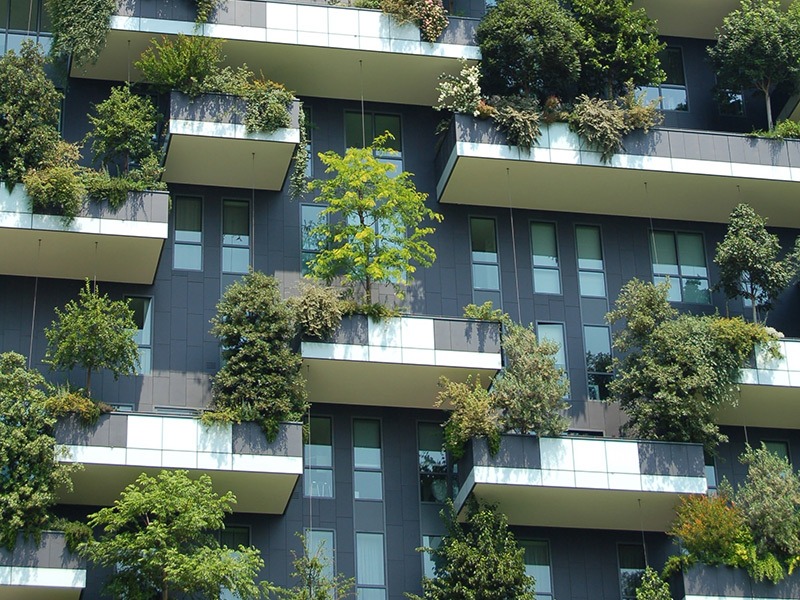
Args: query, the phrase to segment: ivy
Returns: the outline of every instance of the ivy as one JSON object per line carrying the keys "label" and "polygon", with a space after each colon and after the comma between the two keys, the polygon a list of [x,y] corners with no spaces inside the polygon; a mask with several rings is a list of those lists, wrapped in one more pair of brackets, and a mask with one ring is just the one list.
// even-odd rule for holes
{"label": "ivy", "polygon": [[71,55],[76,64],[80,66],[88,63],[95,64],[101,51],[105,47],[106,39],[110,26],[110,20],[116,9],[116,0],[46,0],[45,6],[49,14],[52,25],[53,39],[51,50],[52,55]]}

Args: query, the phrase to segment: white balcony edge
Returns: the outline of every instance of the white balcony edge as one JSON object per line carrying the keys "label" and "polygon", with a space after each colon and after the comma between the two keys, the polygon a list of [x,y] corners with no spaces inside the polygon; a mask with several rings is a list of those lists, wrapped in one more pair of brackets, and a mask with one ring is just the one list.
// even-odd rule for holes
{"label": "white balcony edge", "polygon": [[776,359],[772,358],[767,354],[759,350],[756,354],[756,367],[741,370],[740,383],[744,385],[783,387],[800,387],[800,340],[781,340],[776,342],[782,358]]}
{"label": "white balcony edge", "polygon": [[[265,27],[218,24],[205,24],[201,31],[203,35],[223,39],[332,48],[457,59],[480,60],[480,49],[476,46],[426,42],[421,40],[416,26],[397,24],[388,16],[376,11],[353,8],[340,8],[267,2],[267,18]],[[115,15],[110,22],[111,30],[173,35],[181,33],[191,36],[194,32],[194,24],[183,21]]]}
{"label": "white balcony edge", "polygon": [[298,128],[282,128],[270,133],[258,132],[248,133],[244,124],[240,124],[180,119],[171,119],[169,126],[170,135],[179,135],[215,138],[247,140],[296,144],[300,144],[300,132]]}
{"label": "white balcony edge", "polygon": [[86,569],[75,569],[40,567],[0,566],[0,586],[38,587],[59,588],[81,589],[86,587]]}

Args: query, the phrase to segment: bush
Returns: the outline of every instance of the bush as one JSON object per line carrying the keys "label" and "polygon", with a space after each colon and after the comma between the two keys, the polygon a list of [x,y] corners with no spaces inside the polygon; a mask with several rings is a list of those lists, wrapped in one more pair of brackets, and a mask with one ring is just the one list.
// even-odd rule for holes
{"label": "bush", "polygon": [[188,36],[180,34],[174,39],[163,37],[161,41],[153,40],[152,44],[133,65],[142,72],[145,80],[163,92],[177,90],[192,96],[196,96],[207,91],[206,80],[216,72],[222,59],[222,40],[204,36]]}
{"label": "bush", "polygon": [[577,99],[573,110],[569,115],[569,125],[571,129],[582,137],[590,147],[600,152],[602,161],[608,163],[621,148],[623,136],[631,130],[626,118],[625,112],[614,101],[597,98],[591,98],[582,93]]}
{"label": "bush", "polygon": [[289,304],[302,334],[312,338],[323,339],[327,338],[338,329],[341,324],[343,308],[339,290],[316,282],[306,281],[299,284],[300,295],[289,299]]}
{"label": "bush", "polygon": [[381,7],[382,11],[392,16],[401,23],[413,23],[419,28],[422,39],[431,43],[437,40],[448,24],[447,14],[441,0],[381,0]]}
{"label": "bush", "polygon": [[242,94],[246,99],[246,112],[244,123],[248,132],[259,132],[270,133],[280,128],[290,127],[291,123],[289,109],[295,96],[282,85],[268,80],[256,80],[251,85],[249,90]]}
{"label": "bush", "polygon": [[462,66],[459,75],[441,74],[437,85],[438,99],[433,108],[437,110],[446,110],[455,113],[471,115],[478,118],[480,112],[479,107],[481,102],[480,71],[478,65],[469,65],[462,58]]}
{"label": "bush", "polygon": [[506,134],[509,144],[529,150],[537,141],[541,134],[540,126],[541,114],[537,99],[520,96],[507,96],[505,97],[493,97],[490,101],[495,109],[493,117],[500,127]]}
{"label": "bush", "polygon": [[486,321],[494,321],[500,323],[509,323],[510,317],[500,309],[494,309],[492,301],[486,301],[481,305],[469,304],[464,307],[463,314],[464,318],[474,319]]}
{"label": "bush", "polygon": [[669,586],[667,582],[661,579],[658,573],[652,568],[647,566],[643,575],[641,584],[636,588],[636,600],[672,600]]}
{"label": "bush", "polygon": [[796,139],[800,138],[800,122],[799,122],[788,119],[777,122],[773,129],[767,131],[761,130],[753,131],[750,135],[763,138],[783,140],[784,139]]}
{"label": "bush", "polygon": [[491,453],[495,454],[500,448],[500,415],[493,402],[489,392],[483,387],[479,376],[470,376],[466,382],[455,382],[441,376],[439,383],[440,388],[435,405],[438,408],[453,408],[444,427],[444,442],[446,450],[452,455],[453,460],[458,460],[463,456],[466,443],[473,437],[482,437],[486,439]]}
{"label": "bush", "polygon": [[86,189],[80,176],[77,171],[77,166],[50,166],[38,169],[31,169],[23,176],[23,181],[30,199],[32,212],[36,213],[62,216],[64,222],[68,225],[78,215],[86,193]]}
{"label": "bush", "polygon": [[109,30],[110,20],[116,9],[116,0],[46,0],[45,5],[52,23],[53,41],[50,53],[55,56],[62,54],[71,56],[78,66],[88,63],[95,63],[106,43],[106,37]]}
{"label": "bush", "polygon": [[74,389],[67,385],[57,387],[54,393],[49,396],[46,401],[46,407],[56,418],[72,415],[77,416],[84,424],[91,425],[95,424],[101,415],[113,411],[112,407],[105,403],[93,400],[85,396],[80,389]]}
{"label": "bush", "polygon": [[626,85],[626,93],[619,100],[621,106],[625,112],[624,116],[626,125],[630,131],[639,129],[646,133],[653,127],[660,125],[663,121],[664,115],[658,108],[658,101],[655,100],[645,103],[645,93],[637,93],[632,81],[628,81]]}

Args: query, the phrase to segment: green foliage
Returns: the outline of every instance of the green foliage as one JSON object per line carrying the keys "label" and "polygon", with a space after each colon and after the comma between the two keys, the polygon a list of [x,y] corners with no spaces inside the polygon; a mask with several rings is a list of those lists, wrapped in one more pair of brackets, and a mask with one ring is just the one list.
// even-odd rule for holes
{"label": "green foliage", "polygon": [[89,114],[88,118],[93,128],[89,136],[92,140],[91,147],[94,161],[100,161],[103,168],[108,169],[112,165],[123,172],[129,172],[131,161],[138,163],[156,152],[153,143],[158,117],[156,109],[149,98],[133,94],[129,85],[123,85],[112,88],[108,99],[94,106],[95,115]]}
{"label": "green foliage", "polygon": [[797,274],[800,261],[800,238],[795,243],[795,251],[781,261],[778,257],[782,249],[777,235],[769,233],[766,229],[767,219],[759,215],[748,204],[738,204],[731,213],[727,230],[723,240],[718,243],[714,260],[720,269],[720,280],[716,287],[723,290],[729,298],[743,297],[751,302],[753,322],[758,321],[758,309],[765,313],[771,308],[773,302],[788,285]]}
{"label": "green foliage", "polygon": [[231,512],[236,500],[231,491],[221,496],[213,491],[211,478],[205,474],[191,480],[186,471],[162,471],[156,478],[143,474],[123,491],[114,505],[89,515],[89,526],[102,530],[98,538],[93,537],[79,547],[81,553],[96,564],[108,568],[109,574],[104,590],[112,597],[134,600],[150,600],[156,595],[167,600],[170,594],[218,598],[224,587],[241,599],[253,599],[261,596],[255,580],[264,563],[258,550],[252,547],[228,548],[219,544],[213,532],[224,528],[224,515]]}
{"label": "green foliage", "polygon": [[491,453],[495,454],[499,450],[501,429],[500,422],[500,414],[490,394],[481,383],[479,376],[469,376],[466,382],[456,382],[442,376],[439,382],[440,390],[437,396],[436,407],[453,408],[444,427],[444,441],[445,447],[455,461],[463,456],[466,443],[474,437],[486,438]]}
{"label": "green foliage", "polygon": [[516,431],[524,434],[532,431],[541,436],[555,437],[564,433],[570,424],[565,415],[569,405],[563,398],[569,393],[569,385],[564,371],[556,366],[556,355],[559,349],[558,344],[548,340],[537,341],[532,326],[526,327],[514,323],[507,325],[502,342],[505,363],[502,373],[495,381],[491,391],[492,402],[501,412],[501,426],[503,431]]}
{"label": "green foliage", "polygon": [[353,597],[352,591],[356,581],[352,578],[346,578],[339,573],[330,578],[325,572],[331,567],[331,560],[326,553],[326,549],[321,545],[316,548],[313,553],[309,553],[308,542],[304,536],[298,533],[297,536],[301,539],[304,549],[303,556],[298,556],[293,550],[293,571],[290,576],[298,581],[293,587],[285,588],[275,586],[269,588],[269,593],[279,600],[322,600],[341,599]]}
{"label": "green foliage", "polygon": [[773,129],[765,131],[763,130],[753,131],[750,135],[757,137],[780,140],[789,139],[800,139],[800,122],[789,119],[785,119],[777,122]]}
{"label": "green foliage", "polygon": [[447,527],[447,532],[438,548],[427,548],[436,563],[435,577],[423,579],[423,596],[409,595],[414,600],[504,600],[512,598],[516,600],[534,600],[534,579],[525,573],[524,552],[508,528],[507,517],[492,505],[480,506],[475,503],[471,504],[465,524],[459,523],[451,501],[441,513]]}
{"label": "green foliage", "polygon": [[153,40],[151,44],[133,65],[142,72],[144,79],[163,92],[177,90],[192,96],[196,96],[207,91],[206,79],[216,73],[223,58],[222,51],[222,40],[204,36],[190,36],[180,34],[174,39],[164,36],[161,41]]}
{"label": "green foliage", "polygon": [[45,402],[47,410],[56,418],[75,415],[85,424],[92,425],[96,423],[101,415],[113,411],[112,407],[105,403],[93,400],[83,394],[81,389],[75,389],[68,385],[63,386],[57,386],[53,393],[49,394]]}
{"label": "green foliage", "polygon": [[281,421],[299,421],[307,409],[305,382],[301,372],[302,359],[292,348],[295,329],[290,308],[281,298],[277,280],[260,272],[251,272],[227,288],[216,308],[217,312],[213,319],[211,333],[219,339],[222,350],[223,365],[212,381],[214,409],[229,416],[231,420],[256,422],[262,427],[269,439],[274,439]]}
{"label": "green foliage", "polygon": [[85,523],[78,521],[74,521],[63,518],[56,518],[51,521],[51,528],[57,531],[63,531],[67,549],[73,553],[78,553],[81,546],[90,540],[92,536],[92,529]]}
{"label": "green foliage", "polygon": [[328,282],[340,276],[346,285],[363,287],[361,298],[367,304],[373,304],[373,285],[377,283],[392,284],[400,296],[401,289],[416,269],[415,263],[428,267],[434,262],[436,256],[433,248],[424,238],[435,232],[433,227],[419,225],[426,220],[442,221],[442,216],[425,206],[426,194],[417,191],[408,172],[394,173],[395,166],[382,161],[375,155],[391,153],[385,144],[392,136],[387,133],[375,138],[373,145],[365,148],[348,148],[343,157],[332,151],[319,154],[330,178],[312,180],[308,188],[321,192],[314,200],[325,205],[320,215],[332,215],[311,229],[310,238],[318,240],[319,251],[309,264],[310,275]]}
{"label": "green foliage", "polygon": [[84,287],[80,290],[78,300],[70,300],[63,309],[55,308],[56,318],[45,331],[48,344],[45,360],[55,368],[70,370],[77,366],[86,369],[86,393],[91,397],[91,376],[94,371],[107,368],[116,379],[121,375],[134,374],[139,362],[138,347],[134,340],[136,325],[133,319],[133,312],[126,301],[112,301],[105,295],[100,294],[97,286],[92,287],[87,279]]}
{"label": "green foliage", "polygon": [[458,75],[441,74],[437,85],[438,99],[434,109],[450,111],[454,113],[469,114],[475,117],[479,116],[479,106],[481,102],[480,70],[478,65],[470,65],[462,58],[461,63],[461,69]]}
{"label": "green foliage", "polygon": [[299,120],[300,140],[294,156],[294,162],[292,170],[289,177],[289,195],[294,201],[302,197],[308,189],[308,183],[307,170],[311,157],[309,151],[309,124],[305,112],[301,107],[299,114]]}
{"label": "green foliage", "polygon": [[658,100],[653,100],[649,102],[645,102],[645,93],[637,93],[637,89],[630,79],[626,84],[626,91],[617,101],[624,111],[624,116],[627,127],[629,131],[640,129],[647,134],[651,128],[661,124],[664,118],[663,114],[658,108]]}
{"label": "green foliage", "polygon": [[272,132],[279,128],[289,127],[291,123],[290,115],[288,110],[294,99],[294,95],[282,85],[268,80],[255,80],[244,96],[247,101],[247,108],[244,123],[248,132]]}
{"label": "green foliage", "polygon": [[364,303],[349,299],[342,299],[341,303],[343,316],[358,315],[362,315],[378,321],[382,319],[402,316],[402,312],[400,308],[379,303]]}
{"label": "green foliage", "polygon": [[734,404],[738,398],[737,385],[741,368],[758,343],[769,345],[772,339],[761,325],[746,322],[739,318],[724,318],[717,315],[697,316],[677,313],[667,300],[668,282],[656,286],[634,279],[623,286],[615,307],[606,317],[610,324],[625,320],[625,328],[615,334],[613,346],[619,355],[612,361],[617,375],[610,384],[613,401],[618,401],[629,417],[625,432],[642,439],[703,443],[712,452],[717,443],[725,440],[714,420],[717,409],[724,404]]}
{"label": "green foliage", "polygon": [[380,7],[383,12],[392,16],[400,23],[412,23],[419,28],[421,37],[425,41],[432,43],[436,41],[448,25],[447,13],[441,0],[381,0]]}
{"label": "green foliage", "polygon": [[583,94],[577,98],[573,111],[569,114],[569,124],[571,129],[578,134],[594,149],[601,152],[601,158],[605,163],[610,162],[612,158],[622,147],[622,139],[630,130],[625,118],[625,112],[615,101],[592,97]]}
{"label": "green foliage", "polygon": [[501,95],[514,94],[537,97],[542,102],[548,95],[571,95],[581,71],[579,49],[583,43],[584,33],[572,15],[556,0],[500,0],[494,7],[490,8],[478,27],[477,40],[481,49],[482,84],[487,92]]}
{"label": "green foliage", "polygon": [[755,88],[764,94],[765,98],[768,128],[772,129],[773,123],[770,96],[775,87],[781,84],[796,86],[800,75],[800,4],[794,3],[789,12],[784,12],[778,0],[742,0],[741,7],[724,18],[722,28],[717,30],[717,43],[707,50],[715,67],[718,85],[723,89],[740,90]]}
{"label": "green foliage", "polygon": [[51,53],[55,56],[63,54],[70,55],[79,67],[87,63],[95,64],[100,52],[105,46],[111,18],[117,7],[115,0],[46,0],[45,6],[50,16],[52,26],[53,38]]}
{"label": "green foliage", "polygon": [[159,180],[163,171],[156,153],[142,160],[140,166],[123,174],[112,176],[106,169],[96,170],[86,170],[82,172],[82,178],[89,198],[97,202],[107,202],[114,209],[120,209],[128,199],[128,192],[142,192],[150,190],[167,190],[166,184]]}
{"label": "green foliage", "polygon": [[63,216],[64,223],[68,225],[79,214],[86,192],[77,164],[70,165],[55,165],[29,169],[22,178],[31,203],[31,208],[34,213]]}
{"label": "green foliage", "polygon": [[197,25],[207,23],[212,13],[217,10],[225,6],[228,0],[196,0],[197,7],[196,20]]}
{"label": "green foliage", "polygon": [[76,468],[59,462],[53,430],[56,418],[47,410],[44,390],[45,381],[38,371],[26,368],[24,356],[11,352],[0,354],[0,546],[13,550],[19,533],[25,538],[38,539],[42,531],[49,526],[50,509],[58,500],[57,492],[64,488],[71,489],[70,473]]}
{"label": "green foliage", "polygon": [[538,102],[534,99],[521,96],[492,97],[490,101],[494,108],[493,117],[498,124],[501,130],[505,132],[509,144],[529,150],[537,141],[541,134],[540,126],[541,114]]}
{"label": "green foliage", "polygon": [[40,167],[45,160],[52,155],[59,139],[58,126],[61,95],[44,72],[44,59],[38,46],[26,39],[22,44],[18,54],[11,50],[0,57],[0,179],[9,184],[19,183],[29,168]]}
{"label": "green foliage", "polygon": [[657,55],[666,45],[659,41],[656,22],[650,19],[643,8],[634,9],[632,0],[573,0],[571,4],[575,17],[585,33],[585,39],[579,50],[581,57],[580,90],[585,94],[612,99],[617,95],[624,94],[627,82],[631,80],[636,87],[661,83],[666,75],[662,69]]}
{"label": "green foliage", "polygon": [[341,324],[343,313],[343,308],[339,290],[313,281],[303,281],[298,284],[300,295],[289,299],[289,305],[294,315],[294,319],[303,335],[313,338],[326,339],[336,331]]}
{"label": "green foliage", "polygon": [[481,305],[469,304],[464,307],[463,313],[463,317],[466,318],[488,321],[495,321],[499,323],[506,324],[510,323],[510,317],[500,309],[494,309],[492,301],[486,301]]}
{"label": "green foliage", "polygon": [[657,571],[652,568],[647,566],[643,575],[641,584],[636,590],[636,600],[672,600],[669,586],[667,582],[661,579]]}

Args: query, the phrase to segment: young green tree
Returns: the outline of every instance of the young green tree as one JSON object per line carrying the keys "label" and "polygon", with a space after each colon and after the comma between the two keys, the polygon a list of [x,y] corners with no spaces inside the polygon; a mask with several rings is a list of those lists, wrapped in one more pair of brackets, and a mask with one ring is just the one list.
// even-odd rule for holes
{"label": "young green tree", "polygon": [[572,9],[579,24],[585,32],[585,43],[580,47],[581,61],[580,91],[591,96],[600,96],[610,100],[625,93],[627,82],[632,81],[634,86],[662,83],[666,75],[660,66],[658,54],[666,45],[659,41],[656,22],[649,18],[644,8],[634,9],[631,0],[573,0]]}
{"label": "young green tree", "polygon": [[148,98],[133,94],[129,85],[113,87],[108,98],[94,106],[94,114],[87,115],[93,128],[90,134],[93,159],[100,162],[103,167],[107,169],[114,164],[118,170],[125,172],[129,171],[131,160],[137,163],[156,153],[153,143],[158,117],[156,109]]}
{"label": "young green tree", "polygon": [[25,358],[17,353],[7,352],[0,355],[0,546],[12,550],[20,533],[26,538],[37,538],[49,524],[51,507],[57,503],[59,489],[71,488],[70,472],[75,468],[59,462],[53,430],[55,419],[46,408],[45,381],[39,372],[25,367]]}
{"label": "young green tree", "polygon": [[270,588],[269,593],[279,600],[337,600],[352,597],[355,580],[339,574],[332,575],[333,564],[330,557],[332,549],[326,548],[321,544],[314,548],[309,547],[310,541],[305,535],[297,534],[303,545],[303,554],[299,556],[292,550],[294,572],[290,576],[296,580],[295,586],[286,588],[275,586]]}
{"label": "young green tree", "polygon": [[222,590],[227,589],[243,600],[260,598],[260,590],[255,580],[264,563],[255,547],[228,548],[220,545],[214,532],[224,528],[224,515],[231,512],[236,500],[231,491],[219,497],[212,488],[211,477],[204,475],[192,480],[187,471],[163,471],[155,478],[142,473],[133,484],[127,486],[113,506],[102,509],[88,516],[89,526],[101,530],[98,538],[93,537],[79,547],[79,552],[97,565],[110,568],[105,590],[110,596],[132,600],[152,600],[156,595],[163,600],[168,600],[169,596],[219,598]]}
{"label": "young green tree", "polygon": [[517,94],[536,97],[542,102],[550,95],[562,96],[569,95],[581,72],[579,48],[583,43],[583,31],[569,11],[556,0],[501,0],[490,9],[478,26],[477,38],[482,54],[481,68],[483,90],[491,94]]}
{"label": "young green tree", "polygon": [[724,318],[717,315],[699,316],[677,313],[667,300],[669,282],[655,285],[634,279],[623,286],[615,307],[606,317],[611,324],[624,320],[626,326],[614,335],[613,347],[619,354],[613,361],[616,374],[609,386],[613,401],[618,401],[629,417],[626,430],[639,439],[703,443],[710,452],[725,438],[713,419],[720,405],[736,403],[740,370],[757,343],[768,343],[772,340],[762,325],[746,322],[740,318]]}
{"label": "young green tree", "polygon": [[295,331],[291,310],[281,296],[277,280],[260,272],[251,272],[227,288],[217,306],[217,313],[211,321],[212,325],[211,333],[219,339],[222,348],[223,366],[211,381],[215,410],[232,420],[258,422],[269,438],[274,439],[281,421],[299,421],[307,409],[305,382],[301,372],[302,358],[292,347]]}
{"label": "young green tree", "polygon": [[748,204],[738,204],[731,213],[728,226],[723,242],[718,243],[714,260],[720,269],[720,280],[717,287],[722,289],[729,298],[741,297],[751,302],[753,323],[759,321],[759,309],[765,314],[771,307],[773,302],[797,274],[800,255],[800,237],[795,243],[795,250],[783,260],[778,259],[781,249],[777,235],[769,233],[766,229],[767,219],[759,215]]}
{"label": "young green tree", "polygon": [[373,305],[373,286],[380,283],[392,284],[399,293],[418,264],[426,267],[431,265],[436,257],[434,248],[424,239],[435,231],[433,227],[420,225],[427,220],[442,221],[442,216],[425,206],[426,194],[417,191],[408,172],[395,172],[394,165],[381,161],[377,155],[392,152],[387,143],[393,137],[388,133],[375,138],[374,143],[364,148],[348,148],[343,157],[330,150],[319,155],[331,178],[313,180],[309,185],[310,190],[320,190],[315,201],[326,205],[320,214],[328,217],[313,228],[309,235],[318,241],[319,251],[309,263],[309,275],[330,282],[338,277],[351,286],[360,286],[363,291],[358,300]]}
{"label": "young green tree", "polygon": [[95,284],[94,288],[87,279],[84,287],[80,290],[78,300],[70,300],[62,310],[55,308],[56,318],[45,331],[48,346],[44,360],[56,368],[70,370],[79,365],[86,370],[86,394],[91,397],[91,378],[93,372],[107,368],[117,380],[120,375],[134,374],[139,363],[138,347],[133,337],[137,328],[133,318],[134,314],[127,301],[113,301],[106,295],[101,295]]}
{"label": "young green tree", "polygon": [[506,431],[514,430],[520,433],[534,432],[541,436],[557,436],[563,434],[570,425],[565,413],[569,405],[564,399],[569,392],[569,385],[564,371],[556,366],[556,355],[559,349],[556,343],[546,340],[537,341],[532,326],[526,327],[512,323],[507,326],[502,342],[505,364],[501,376],[497,378],[490,392],[494,403],[501,411],[501,427]]}
{"label": "young green tree", "polygon": [[641,584],[636,590],[636,600],[672,600],[670,589],[668,583],[659,576],[658,572],[649,566],[647,566],[643,575]]}
{"label": "young green tree", "polygon": [[24,40],[18,54],[11,50],[0,57],[0,179],[11,184],[18,183],[29,168],[41,165],[52,152],[59,140],[58,126],[61,95],[44,72],[44,58],[39,47],[29,40]]}
{"label": "young green tree", "polygon": [[794,2],[790,12],[785,12],[778,0],[742,0],[741,7],[724,18],[722,28],[717,30],[717,43],[707,50],[716,69],[717,83],[721,88],[737,91],[754,88],[764,94],[768,128],[773,129],[771,94],[778,85],[786,83],[796,87],[800,74],[800,4]]}
{"label": "young green tree", "polygon": [[431,554],[436,565],[435,577],[423,579],[423,596],[408,595],[415,600],[533,600],[535,581],[525,573],[524,552],[508,528],[507,517],[493,506],[471,504],[465,524],[460,523],[451,503],[441,512],[448,530],[438,547],[424,549]]}
{"label": "young green tree", "polygon": [[443,376],[439,382],[440,390],[437,396],[436,407],[447,407],[452,409],[444,426],[444,443],[453,460],[458,460],[463,456],[467,442],[474,437],[486,438],[489,451],[494,454],[499,450],[501,430],[500,413],[489,391],[481,383],[480,377],[469,376],[466,382],[452,381]]}
{"label": "young green tree", "polygon": [[46,0],[45,5],[52,23],[53,39],[51,54],[56,57],[61,54],[70,55],[78,66],[96,62],[106,43],[106,37],[110,27],[110,20],[116,9],[116,2],[112,0]]}

